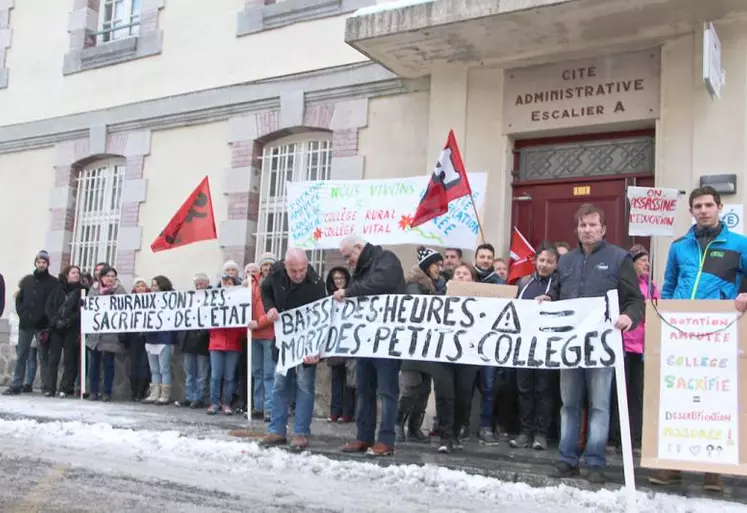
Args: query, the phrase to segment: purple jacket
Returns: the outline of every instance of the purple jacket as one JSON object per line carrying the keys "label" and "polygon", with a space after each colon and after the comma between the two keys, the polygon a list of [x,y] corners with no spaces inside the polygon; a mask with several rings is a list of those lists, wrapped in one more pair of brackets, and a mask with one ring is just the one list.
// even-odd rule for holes
{"label": "purple jacket", "polygon": [[[625,352],[641,354],[644,352],[645,332],[645,317],[634,329],[623,334],[623,343]],[[651,299],[648,288],[648,279],[644,276],[638,276],[638,281],[641,292],[646,300]],[[652,282],[653,298],[658,299],[661,297],[655,283]]]}

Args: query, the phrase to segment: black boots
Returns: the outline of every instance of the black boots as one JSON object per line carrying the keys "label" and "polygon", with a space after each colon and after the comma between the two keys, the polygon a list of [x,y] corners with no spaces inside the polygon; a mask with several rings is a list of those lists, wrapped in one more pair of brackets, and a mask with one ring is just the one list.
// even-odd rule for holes
{"label": "black boots", "polygon": [[425,443],[430,443],[430,437],[423,433],[421,428],[425,415],[424,413],[412,413],[409,417],[407,439],[408,442]]}
{"label": "black boots", "polygon": [[131,381],[131,400],[134,402],[139,402],[143,400],[147,395],[149,388],[149,383],[146,379],[146,381],[138,380],[140,381]]}

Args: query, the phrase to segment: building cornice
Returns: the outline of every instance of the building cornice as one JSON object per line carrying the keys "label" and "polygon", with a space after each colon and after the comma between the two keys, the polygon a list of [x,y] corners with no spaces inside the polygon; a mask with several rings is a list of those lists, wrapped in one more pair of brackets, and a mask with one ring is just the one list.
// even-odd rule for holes
{"label": "building cornice", "polygon": [[133,130],[159,130],[226,120],[237,115],[279,108],[281,94],[303,91],[306,105],[311,105],[357,98],[368,98],[428,90],[430,86],[429,79],[402,80],[378,64],[365,62],[288,76],[223,87],[85,112],[0,127],[0,154],[48,147],[62,141],[86,136],[91,126],[105,125],[109,133]]}

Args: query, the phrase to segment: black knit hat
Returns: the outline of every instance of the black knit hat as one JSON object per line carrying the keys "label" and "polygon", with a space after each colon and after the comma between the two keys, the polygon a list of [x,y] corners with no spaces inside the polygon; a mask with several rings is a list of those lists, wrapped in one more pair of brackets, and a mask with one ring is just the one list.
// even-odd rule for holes
{"label": "black knit hat", "polygon": [[418,261],[418,265],[425,273],[429,267],[434,263],[438,262],[443,261],[443,256],[438,252],[433,249],[420,246],[417,250]]}

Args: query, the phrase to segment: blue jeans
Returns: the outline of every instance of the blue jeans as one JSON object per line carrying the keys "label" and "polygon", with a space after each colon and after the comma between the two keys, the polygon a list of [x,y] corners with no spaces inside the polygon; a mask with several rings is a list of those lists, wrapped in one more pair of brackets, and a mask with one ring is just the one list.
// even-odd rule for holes
{"label": "blue jeans", "polygon": [[34,347],[30,347],[26,367],[26,373],[24,381],[24,385],[32,386],[35,379],[38,366],[38,361],[39,349]]}
{"label": "blue jeans", "polygon": [[162,384],[165,385],[172,385],[171,360],[174,347],[169,345],[163,347],[161,352],[158,354],[154,354],[148,353],[148,360],[151,373],[151,382],[156,385]]}
{"label": "blue jeans", "polygon": [[480,422],[480,428],[493,428],[493,416],[495,397],[495,387],[497,367],[482,367],[480,375],[482,390],[482,396]]}
{"label": "blue jeans", "polygon": [[[16,362],[11,387],[20,389],[23,384],[32,384],[35,376],[37,364],[37,348],[31,348],[31,344],[35,333],[33,330],[28,330],[19,330],[18,341],[16,348]],[[31,356],[33,350],[33,358]]]}
{"label": "blue jeans", "polygon": [[111,396],[114,379],[115,367],[115,353],[111,352],[105,352],[87,349],[89,367],[90,395],[99,395],[100,373],[100,368],[103,360],[104,376],[104,395]]}
{"label": "blue jeans", "polygon": [[381,418],[378,441],[389,446],[394,446],[395,438],[395,427],[398,408],[400,360],[390,359],[362,358],[357,360],[356,375],[356,389],[357,411],[356,417],[357,433],[357,440],[369,444],[374,443],[376,433],[377,407],[377,395],[381,402]]}
{"label": "blue jeans", "polygon": [[258,411],[271,412],[276,365],[272,357],[272,352],[273,340],[256,339],[252,341],[252,367],[251,372],[253,380],[253,409]]}
{"label": "blue jeans", "polygon": [[608,440],[610,417],[611,387],[614,374],[614,368],[602,369],[572,369],[560,371],[560,386],[562,402],[561,419],[560,461],[577,468],[581,456],[579,446],[581,409],[585,391],[589,402],[589,418],[585,457],[588,467],[604,467],[606,463],[606,445]]}
{"label": "blue jeans", "polygon": [[210,357],[207,355],[201,355],[185,353],[183,364],[186,378],[185,381],[185,398],[187,402],[203,401],[206,394],[206,382],[207,384],[210,368]]}
{"label": "blue jeans", "polygon": [[355,413],[355,388],[346,385],[348,369],[345,364],[335,366],[330,367],[331,383],[331,399],[330,412],[332,417],[341,417],[341,416],[353,418]]}
{"label": "blue jeans", "polygon": [[230,405],[236,386],[236,373],[238,361],[241,353],[232,351],[210,351],[210,364],[211,368],[210,387],[210,404],[216,406],[220,404],[221,390],[221,381],[223,381],[223,392],[222,396],[226,405]]}
{"label": "blue jeans", "polygon": [[291,400],[294,396],[296,401],[294,424],[294,435],[299,436],[309,437],[315,397],[315,387],[316,365],[307,366],[300,365],[297,367],[289,370],[286,376],[277,373],[274,378],[273,397],[271,420],[268,431],[275,434],[286,436],[287,432],[288,414]]}

